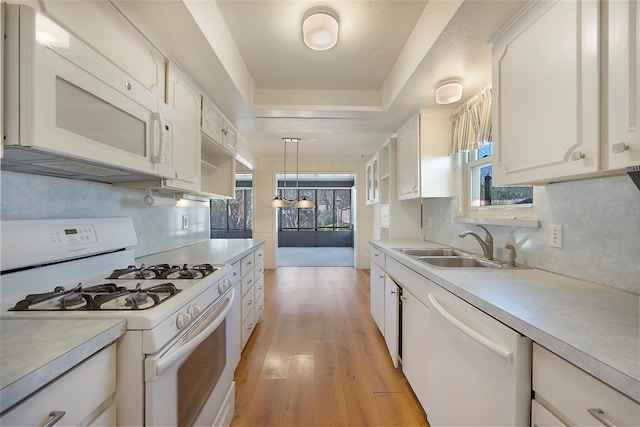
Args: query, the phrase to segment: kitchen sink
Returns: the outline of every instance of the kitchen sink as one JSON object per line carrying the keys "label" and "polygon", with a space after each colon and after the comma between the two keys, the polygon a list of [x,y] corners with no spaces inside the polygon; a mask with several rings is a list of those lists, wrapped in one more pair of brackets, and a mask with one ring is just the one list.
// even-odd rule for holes
{"label": "kitchen sink", "polygon": [[502,264],[495,262],[482,260],[472,257],[466,257],[458,256],[456,257],[418,257],[419,260],[428,264],[439,267],[456,268],[498,268],[502,267]]}
{"label": "kitchen sink", "polygon": [[400,252],[416,260],[437,268],[449,268],[453,269],[458,268],[463,269],[467,268],[476,269],[500,269],[515,269],[529,268],[525,266],[513,265],[504,262],[489,260],[452,248],[395,248]]}
{"label": "kitchen sink", "polygon": [[419,257],[424,256],[432,257],[437,256],[449,256],[447,257],[456,256],[469,256],[462,252],[453,249],[447,248],[403,248],[398,250],[406,255],[415,256]]}

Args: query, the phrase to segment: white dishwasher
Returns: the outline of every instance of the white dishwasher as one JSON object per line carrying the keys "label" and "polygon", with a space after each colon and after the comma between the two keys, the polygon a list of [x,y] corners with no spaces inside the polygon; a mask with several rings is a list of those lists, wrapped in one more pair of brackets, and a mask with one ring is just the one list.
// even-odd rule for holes
{"label": "white dishwasher", "polygon": [[427,326],[428,347],[425,359],[427,376],[426,387],[426,412],[430,426],[530,426],[531,376],[532,341],[437,285],[430,283],[428,296],[429,320]]}

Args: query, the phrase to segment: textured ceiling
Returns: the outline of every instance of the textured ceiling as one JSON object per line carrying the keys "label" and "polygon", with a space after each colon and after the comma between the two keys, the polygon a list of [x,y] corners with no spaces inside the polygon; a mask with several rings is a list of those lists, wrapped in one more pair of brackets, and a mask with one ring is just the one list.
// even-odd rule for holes
{"label": "textured ceiling", "polygon": [[[311,0],[125,0],[127,7],[172,57],[176,59],[238,129],[257,156],[281,157],[282,137],[301,137],[305,156],[370,156],[418,109],[453,109],[491,83],[491,47],[487,41],[525,4],[527,0],[333,0],[322,2]],[[339,16],[340,32],[338,44],[329,51],[312,51],[303,44],[301,33],[302,16],[309,8],[321,5],[333,8]],[[438,82],[451,77],[461,78],[464,83],[463,101],[442,107],[434,102],[434,92]]]}

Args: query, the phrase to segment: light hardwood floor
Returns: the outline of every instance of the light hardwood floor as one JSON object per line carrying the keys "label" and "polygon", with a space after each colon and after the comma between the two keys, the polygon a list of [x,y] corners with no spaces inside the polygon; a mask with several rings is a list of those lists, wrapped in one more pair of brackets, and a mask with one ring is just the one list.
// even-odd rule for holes
{"label": "light hardwood floor", "polygon": [[241,361],[235,373],[236,389],[236,412],[231,426],[428,426],[425,415],[400,370],[393,367],[385,343],[370,314],[369,307],[369,278],[368,271],[345,267],[282,267],[275,270],[265,270],[265,303],[264,322],[258,325],[243,352]]}

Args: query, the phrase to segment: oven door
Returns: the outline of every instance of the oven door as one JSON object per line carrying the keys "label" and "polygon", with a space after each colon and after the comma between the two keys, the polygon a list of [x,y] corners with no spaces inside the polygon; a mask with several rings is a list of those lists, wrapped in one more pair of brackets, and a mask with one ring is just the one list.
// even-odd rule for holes
{"label": "oven door", "polygon": [[212,426],[223,406],[226,397],[233,384],[233,369],[227,358],[226,317],[233,303],[234,291],[230,290],[224,297],[210,306],[189,324],[188,329],[173,340],[162,350],[145,358],[145,426],[163,425],[184,426]]}

